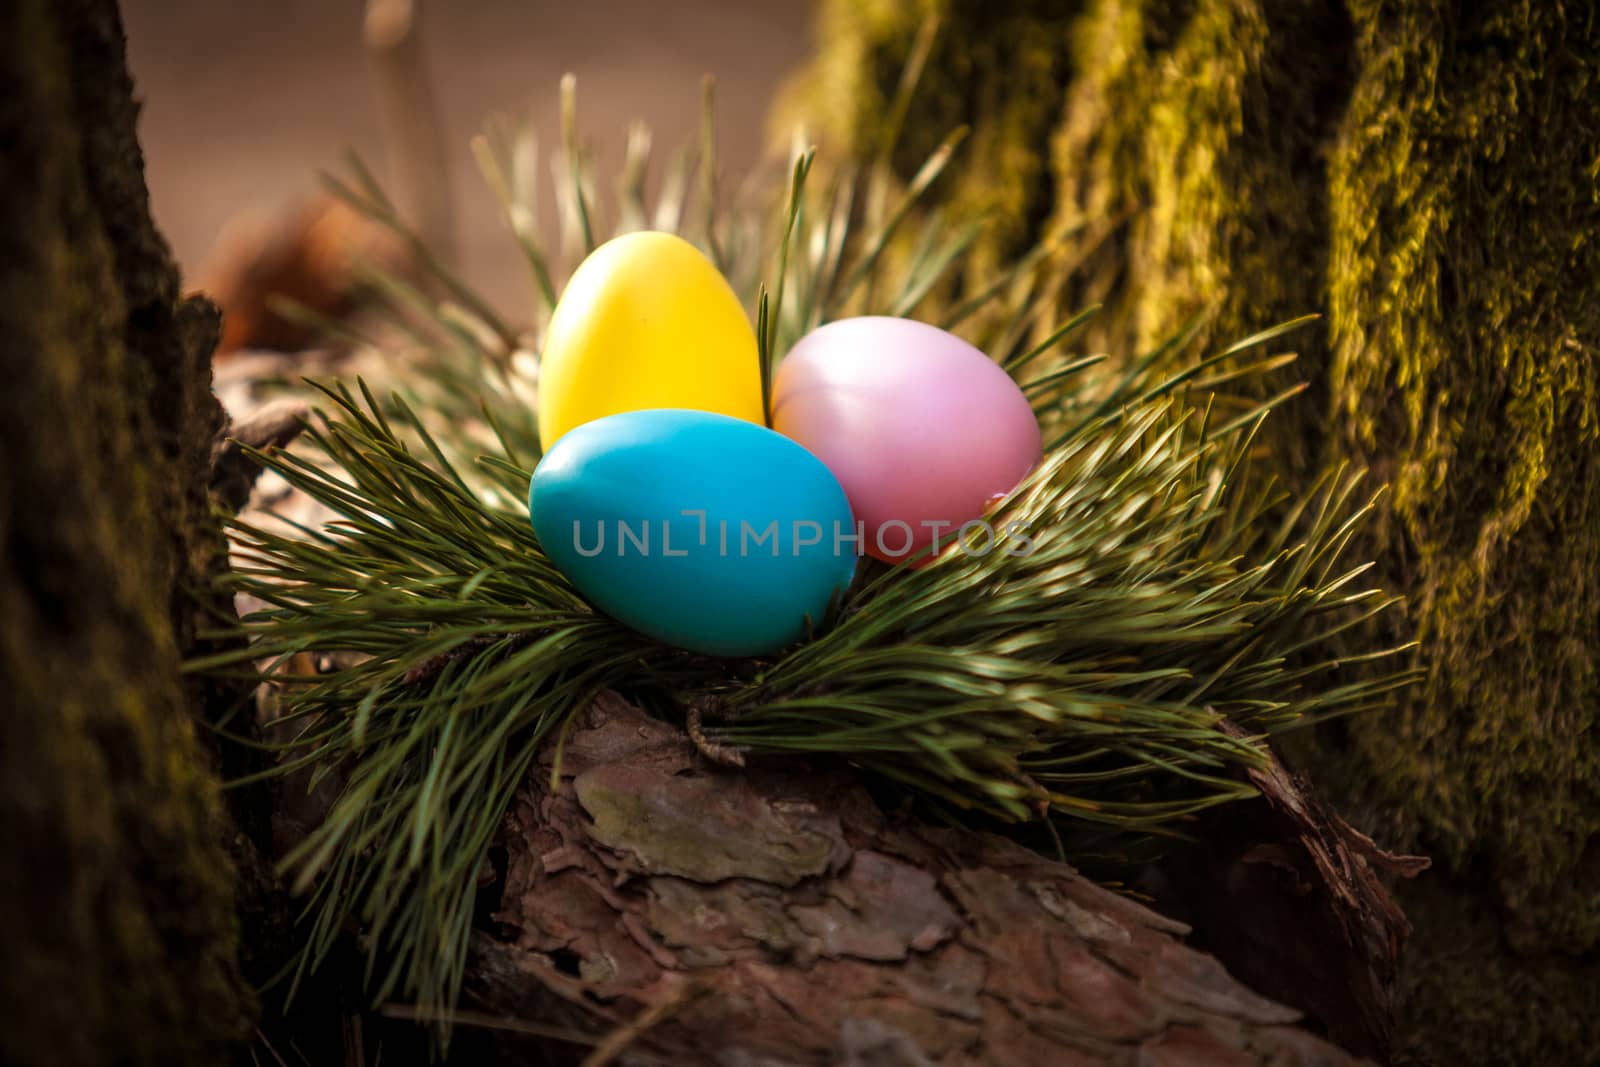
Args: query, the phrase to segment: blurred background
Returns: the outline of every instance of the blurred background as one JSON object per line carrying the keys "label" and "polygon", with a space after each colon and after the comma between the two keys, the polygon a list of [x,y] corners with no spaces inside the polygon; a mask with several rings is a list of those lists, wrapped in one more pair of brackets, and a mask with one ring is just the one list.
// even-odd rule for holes
{"label": "blurred background", "polygon": [[[614,173],[631,118],[649,123],[661,154],[696,134],[702,74],[717,77],[718,134],[724,180],[737,177],[758,159],[766,142],[765,119],[773,92],[811,51],[814,10],[809,0],[598,0],[565,4],[542,0],[479,0],[415,5],[415,55],[386,60],[364,39],[368,5],[361,0],[126,0],[124,10],[155,220],[173,246],[188,286],[212,288],[217,276],[314,204],[318,170],[339,169],[345,148],[356,150],[386,185],[392,184],[394,137],[384,123],[416,117],[416,101],[386,90],[385,62],[420,63],[430,85],[457,260],[468,281],[515,319],[530,296],[527,268],[475,166],[468,143],[490,114],[531,115],[544,148],[559,138],[559,80],[568,70],[578,76],[579,124],[603,174]],[[404,13],[412,4],[374,4]],[[365,36],[382,38],[376,25]]]}

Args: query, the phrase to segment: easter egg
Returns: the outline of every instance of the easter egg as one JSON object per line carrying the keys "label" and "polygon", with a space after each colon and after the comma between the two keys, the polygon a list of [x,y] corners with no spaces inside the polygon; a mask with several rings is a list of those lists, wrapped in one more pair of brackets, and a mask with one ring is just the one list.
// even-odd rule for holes
{"label": "easter egg", "polygon": [[1042,449],[1039,426],[1026,397],[1009,375],[983,352],[945,330],[916,321],[887,317],[859,317],[828,323],[804,336],[782,360],[773,389],[773,427],[812,451],[838,477],[865,532],[862,550],[890,562],[905,559],[934,542],[947,547],[963,524],[980,520],[995,499],[1011,491],[1039,461]]}
{"label": "easter egg", "polygon": [[619,236],[595,249],[574,272],[551,317],[541,357],[538,390],[538,421],[542,446],[549,448],[574,427],[605,416],[632,410],[679,408],[716,412],[765,425],[757,339],[738,297],[710,260],[691,244],[673,234],[644,231]]}
{"label": "easter egg", "polygon": [[857,533],[843,488],[823,464],[800,445],[758,424],[719,414],[685,410],[647,410],[602,417],[572,429],[545,453],[531,480],[529,502],[532,525],[545,554],[597,608],[640,632],[686,649],[714,655],[739,656],[771,653],[804,637],[808,620],[820,625],[836,590],[847,589],[855,570]]}

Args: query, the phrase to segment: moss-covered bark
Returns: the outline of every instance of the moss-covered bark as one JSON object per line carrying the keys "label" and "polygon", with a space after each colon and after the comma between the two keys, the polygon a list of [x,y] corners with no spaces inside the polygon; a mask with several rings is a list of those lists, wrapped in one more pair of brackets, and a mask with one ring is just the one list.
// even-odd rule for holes
{"label": "moss-covered bark", "polygon": [[[1430,679],[1390,712],[1348,724],[1322,767],[1360,817],[1393,844],[1424,847],[1447,862],[1406,893],[1419,928],[1405,989],[1412,1025],[1425,1028],[1437,1062],[1589,1059],[1600,1036],[1600,748],[1600,217],[1600,19],[1592,5],[1533,0],[1374,2],[1370,0],[1087,0],[1051,6],[1048,18],[1016,4],[997,27],[992,4],[923,0],[944,19],[943,43],[928,65],[929,102],[912,108],[912,142],[924,147],[955,119],[993,124],[971,166],[946,192],[969,203],[995,189],[985,205],[1005,215],[995,248],[1011,252],[1047,232],[1086,223],[1083,264],[1065,299],[1108,303],[1092,344],[1123,354],[1141,349],[1211,306],[1210,337],[1236,337],[1306,310],[1328,313],[1296,369],[1316,385],[1273,437],[1280,465],[1293,479],[1347,457],[1369,465],[1394,487],[1368,549],[1410,604],[1390,637],[1419,639]],[[825,135],[856,142],[874,135],[874,106],[894,84],[918,12],[836,0],[826,5],[822,56],[792,94],[788,112],[808,115]],[[1049,162],[1044,172],[1011,162],[1025,156]],[[975,85],[965,112],[950,105]],[[1024,62],[1006,42],[1028,41]]]}
{"label": "moss-covered bark", "polygon": [[927,62],[931,76],[920,83],[909,123],[894,140],[894,161],[904,174],[912,172],[957,126],[969,126],[972,134],[963,151],[970,164],[947,184],[945,195],[963,217],[988,216],[992,221],[990,237],[974,250],[967,273],[978,278],[1007,250],[1020,244],[1042,223],[1050,201],[1050,177],[1043,147],[1060,112],[1060,88],[1070,68],[1070,57],[1059,48],[1078,5],[1070,0],[1020,0],[999,4],[976,0],[866,0],[822,5],[819,54],[804,76],[788,89],[776,115],[785,144],[790,126],[796,121],[833,139],[839,158],[874,158],[884,140],[885,124],[917,31],[931,14],[940,18],[942,27]]}
{"label": "moss-covered bark", "polygon": [[1330,172],[1333,228],[1328,301],[1334,342],[1330,380],[1337,447],[1379,467],[1394,486],[1392,542],[1411,581],[1414,620],[1436,668],[1426,692],[1391,722],[1368,721],[1354,732],[1359,752],[1373,764],[1389,805],[1420,821],[1457,865],[1482,856],[1499,875],[1517,941],[1528,948],[1586,950],[1600,941],[1600,671],[1600,181],[1600,18],[1590,6],[1533,3],[1486,5],[1467,19],[1425,4],[1401,18],[1365,4],[1359,12],[1363,64]]}
{"label": "moss-covered bark", "polygon": [[189,713],[202,694],[185,689],[178,672],[179,657],[193,645],[198,611],[187,595],[221,558],[205,486],[209,447],[222,415],[209,391],[208,357],[217,325],[210,305],[180,299],[175,269],[150,220],[119,18],[112,0],[24,0],[0,4],[0,582],[0,817],[5,845],[0,874],[0,1060],[8,1064],[221,1063],[248,1030],[249,995],[237,968],[233,877],[221,836],[216,787]]}

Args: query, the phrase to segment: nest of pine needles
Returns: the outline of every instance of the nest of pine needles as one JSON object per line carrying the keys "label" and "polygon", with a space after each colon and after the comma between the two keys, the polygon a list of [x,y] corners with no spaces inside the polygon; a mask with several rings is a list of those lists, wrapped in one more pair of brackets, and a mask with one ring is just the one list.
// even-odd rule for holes
{"label": "nest of pine needles", "polygon": [[[1281,491],[1250,471],[1255,432],[1294,388],[1263,400],[1259,381],[1291,359],[1270,350],[1293,322],[1207,355],[1188,352],[1187,335],[1139,356],[1072,354],[1070,345],[1087,312],[1052,321],[1061,267],[1048,241],[991,279],[962,278],[962,259],[983,221],[954,223],[920,205],[962,139],[954,133],[907,183],[887,168],[894,123],[874,159],[813,172],[813,155],[796,151],[787,190],[762,205],[759,188],[722,214],[708,104],[700,145],[676,154],[648,198],[649,136],[635,129],[614,197],[597,197],[595,175],[576,138],[572,83],[564,83],[563,142],[553,164],[561,230],[552,244],[538,233],[537,148],[529,129],[502,122],[473,145],[529,266],[536,321],[517,330],[436,260],[359,163],[329,187],[410,246],[425,282],[372,271],[371,291],[402,340],[384,352],[394,378],[381,397],[364,382],[327,384],[300,446],[256,458],[340,518],[319,529],[237,519],[230,589],[267,606],[242,620],[243,649],[191,665],[275,686],[293,735],[271,771],[343,781],[326,819],[284,860],[307,897],[302,973],[353,931],[367,950],[371,995],[449,1009],[462,980],[478,873],[512,798],[543,745],[560,745],[576,714],[605,689],[620,690],[663,715],[695,715],[700,742],[717,753],[802,753],[845,760],[947,818],[1095,827],[1133,836],[1175,831],[1196,811],[1251,794],[1241,769],[1260,764],[1269,734],[1319,719],[1375,707],[1409,676],[1393,668],[1346,669],[1394,650],[1352,650],[1344,636],[1393,603],[1341,554],[1373,502],[1356,472],[1335,471],[1304,491]],[[764,660],[716,660],[663,646],[597,613],[544,556],[528,524],[525,490],[540,453],[532,402],[539,331],[557,297],[563,268],[609,233],[645,227],[678,231],[705,250],[752,305],[765,375],[794,339],[827,320],[864,312],[919,317],[964,334],[1014,375],[1035,407],[1047,444],[1043,464],[1005,501],[999,522],[1019,521],[1036,539],[1029,555],[948,553],[924,568],[866,566],[827,622],[802,644]],[[332,673],[293,675],[303,652],[342,653]]]}

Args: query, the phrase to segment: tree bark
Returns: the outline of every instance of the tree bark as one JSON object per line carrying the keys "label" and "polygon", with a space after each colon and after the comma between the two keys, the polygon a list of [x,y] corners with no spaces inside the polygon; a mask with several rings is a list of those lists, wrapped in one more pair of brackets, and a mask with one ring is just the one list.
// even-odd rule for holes
{"label": "tree bark", "polygon": [[121,22],[112,0],[22,0],[0,4],[0,536],[0,817],[6,853],[0,867],[0,1059],[7,1064],[199,1064],[227,1061],[250,1031],[251,995],[241,975],[233,872],[209,756],[190,715],[226,696],[181,679],[178,669],[211,605],[193,598],[225,556],[206,488],[211,445],[223,417],[209,390],[209,358],[218,318],[208,302],[180,298],[177,273],[149,215]]}
{"label": "tree bark", "polygon": [[[943,1065],[982,1064],[1351,1064],[1350,1054],[1296,1026],[1300,1013],[1246,989],[1209,956],[1181,943],[1186,928],[1006,839],[888,818],[846,769],[773,760],[734,770],[707,765],[678,726],[655,720],[613,695],[597,700],[564,747],[558,786],[551,785],[551,752],[526,784],[504,832],[506,871],[495,916],[502,936],[478,935],[469,972],[470,992],[492,1019],[538,1019],[566,1026],[580,1044],[609,1038],[642,1063]],[[546,1039],[521,1050],[534,1063],[561,1052]]]}
{"label": "tree bark", "polygon": [[1295,485],[1325,464],[1354,459],[1393,486],[1364,550],[1409,604],[1375,640],[1417,640],[1430,678],[1392,708],[1320,732],[1317,777],[1375,837],[1445,861],[1401,894],[1418,930],[1400,991],[1411,1045],[1441,1063],[1588,1061],[1600,1039],[1600,753],[1600,366],[1600,25],[1590,5],[1513,0],[1389,3],[1372,0],[1090,0],[992,5],[965,0],[870,5],[834,0],[824,5],[822,55],[791,91],[787,110],[846,146],[873,145],[917,25],[935,12],[944,26],[910,115],[899,164],[906,172],[951,124],[975,126],[970,168],[943,189],[960,213],[988,210],[999,216],[988,262],[1077,225],[1078,268],[1061,301],[1107,304],[1085,347],[1133,356],[1209,308],[1208,340],[1228,341],[1303,312],[1326,312],[1288,375],[1311,378],[1313,392],[1274,420],[1272,462]]}

